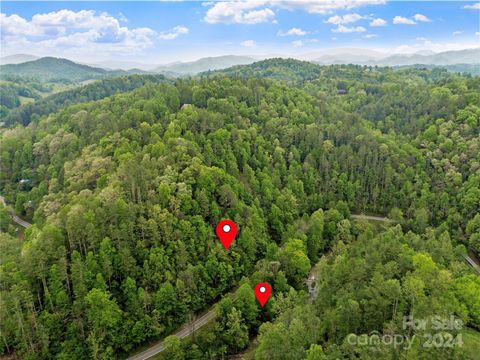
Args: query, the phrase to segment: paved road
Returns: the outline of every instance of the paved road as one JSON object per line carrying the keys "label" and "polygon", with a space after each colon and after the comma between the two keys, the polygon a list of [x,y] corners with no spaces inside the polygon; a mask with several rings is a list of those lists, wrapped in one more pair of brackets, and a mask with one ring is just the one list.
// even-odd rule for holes
{"label": "paved road", "polygon": [[470,265],[473,269],[477,271],[477,272],[480,277],[480,264],[477,263],[474,258],[467,254],[464,257],[468,265]]}
{"label": "paved road", "polygon": [[[176,333],[174,335],[181,339],[185,338],[189,336],[194,332],[215,318],[216,314],[213,306],[209,311],[202,316],[195,320],[193,324],[184,325],[184,327]],[[161,352],[165,349],[164,341],[160,341],[146,350],[130,357],[126,360],[143,360],[148,359],[157,354]]]}
{"label": "paved road", "polygon": [[[181,330],[174,334],[179,338],[182,339],[189,336],[194,332],[198,330],[209,322],[214,319],[216,315],[214,305],[208,312],[201,317],[196,320],[193,324],[187,324],[183,326]],[[144,360],[149,358],[161,352],[165,349],[164,341],[162,340],[144,351],[127,358],[127,360]],[[310,271],[309,276],[306,280],[306,282],[312,303],[316,298],[318,293],[318,289],[316,285],[315,278],[315,266],[313,266]]]}
{"label": "paved road", "polygon": [[[31,227],[29,226],[33,225],[24,220],[19,217],[12,212],[14,211],[10,211],[11,218],[13,221],[14,222],[23,227],[26,228]],[[6,202],[3,196],[0,196],[0,203],[1,203],[5,206],[7,206]]]}
{"label": "paved road", "polygon": [[[468,254],[463,256],[468,265],[474,269],[480,277],[480,262],[476,257],[471,255],[472,254]],[[354,214],[350,216],[355,219],[362,219],[378,221],[385,222],[392,222],[394,221],[385,217],[375,216],[366,215],[362,214]],[[309,288],[310,290],[310,285]]]}
{"label": "paved road", "polygon": [[[194,323],[185,325],[175,334],[180,340],[189,336],[194,332],[208,323],[215,318],[216,314],[213,306],[209,311],[194,321]],[[160,341],[149,348],[148,349],[130,357],[126,360],[143,360],[148,359],[161,352],[165,349],[164,341]],[[354,214],[350,216],[355,219],[361,219],[385,222],[394,222],[386,217],[384,217],[360,214]],[[315,280],[313,273],[310,273],[307,283],[310,295],[313,301],[317,296],[317,291],[314,280]],[[27,228],[32,225],[11,212],[12,220],[16,223],[25,228]],[[465,255],[465,259],[469,265],[475,269],[480,275],[480,267],[469,255]],[[6,207],[6,202],[2,196],[0,196],[0,201]]]}
{"label": "paved road", "polygon": [[351,218],[362,220],[371,220],[385,222],[392,222],[394,221],[385,217],[376,216],[360,214],[354,214],[350,216],[353,217]]}
{"label": "paved road", "polygon": [[[205,314],[196,320],[193,325],[191,324],[185,325],[181,330],[174,334],[181,339],[189,336],[194,332],[215,318],[215,311],[213,307]],[[144,351],[130,357],[126,360],[145,360],[163,351],[165,347],[164,342],[161,341]],[[315,267],[312,267],[306,282],[312,302],[314,301],[318,295],[318,291],[315,280]],[[360,214],[354,214],[350,216],[355,219],[361,219],[385,222],[393,222],[393,220],[384,217]],[[465,258],[468,264],[478,271],[480,272],[480,266],[467,254]]]}
{"label": "paved road", "polygon": [[25,228],[32,226],[33,225],[24,220],[13,214],[11,214],[11,217],[13,221],[14,222],[21,226]]}

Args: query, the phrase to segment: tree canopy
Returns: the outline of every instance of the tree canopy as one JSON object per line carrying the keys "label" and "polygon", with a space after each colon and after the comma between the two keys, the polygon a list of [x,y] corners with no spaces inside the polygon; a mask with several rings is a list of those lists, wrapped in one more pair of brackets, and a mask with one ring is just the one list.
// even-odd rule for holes
{"label": "tree canopy", "polygon": [[[15,353],[30,359],[121,358],[146,341],[165,336],[213,303],[219,301],[215,330],[186,347],[174,337],[167,338],[167,351],[171,358],[216,358],[243,350],[254,335],[260,334],[256,358],[315,359],[350,357],[354,351],[344,341],[350,333],[399,330],[402,315],[453,314],[470,326],[480,330],[478,303],[480,282],[462,260],[467,246],[479,252],[480,161],[479,155],[480,78],[437,70],[379,68],[354,66],[322,66],[290,60],[277,59],[176,81],[104,80],[102,96],[72,92],[59,95],[51,104],[53,110],[32,111],[27,122],[1,131],[0,192],[21,216],[34,220],[22,243],[11,236],[14,230],[2,223],[1,250],[1,353]],[[351,213],[393,214],[398,225],[382,231],[351,219]],[[227,253],[215,237],[215,225],[226,217],[236,222],[240,232]],[[262,310],[252,295],[254,285],[265,280],[273,286],[272,300]],[[319,260],[318,298],[311,304],[304,285],[309,270]],[[397,356],[386,349],[380,349],[386,358]]]}

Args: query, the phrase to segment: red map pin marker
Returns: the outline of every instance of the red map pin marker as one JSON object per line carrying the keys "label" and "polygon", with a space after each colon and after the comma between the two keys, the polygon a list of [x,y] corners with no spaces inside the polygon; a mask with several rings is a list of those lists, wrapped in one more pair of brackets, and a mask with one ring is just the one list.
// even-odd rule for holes
{"label": "red map pin marker", "polygon": [[216,228],[216,233],[218,237],[225,249],[229,248],[237,233],[237,228],[236,223],[230,220],[223,220],[218,223],[218,224]]}
{"label": "red map pin marker", "polygon": [[261,282],[263,283],[258,283],[255,287],[254,292],[257,299],[263,308],[265,304],[269,298],[271,293],[271,288],[269,284],[265,282]]}

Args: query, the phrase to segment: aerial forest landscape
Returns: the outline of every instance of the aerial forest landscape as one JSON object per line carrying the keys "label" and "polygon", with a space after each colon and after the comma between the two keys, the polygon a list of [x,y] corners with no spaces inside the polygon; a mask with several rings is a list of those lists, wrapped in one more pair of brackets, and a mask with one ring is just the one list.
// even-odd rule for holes
{"label": "aerial forest landscape", "polygon": [[88,359],[169,360],[480,360],[480,3],[476,1],[294,0],[239,0],[235,1],[1,1],[0,18],[0,360]]}

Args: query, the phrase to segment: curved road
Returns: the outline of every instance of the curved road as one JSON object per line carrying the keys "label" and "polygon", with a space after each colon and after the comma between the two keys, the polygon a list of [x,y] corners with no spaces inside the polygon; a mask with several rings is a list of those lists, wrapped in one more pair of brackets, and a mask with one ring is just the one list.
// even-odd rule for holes
{"label": "curved road", "polygon": [[[172,334],[176,336],[180,339],[186,338],[201,327],[205,325],[209,322],[214,319],[216,315],[215,310],[213,305],[212,308],[206,313],[197,319],[191,324],[184,325],[183,328],[174,334]],[[162,341],[143,351],[128,358],[127,360],[144,360],[149,358],[161,352],[165,349],[164,341]]]}
{"label": "curved road", "polygon": [[[31,226],[33,224],[31,224],[17,216],[13,211],[9,210],[12,221],[25,228],[27,228]],[[0,203],[2,203],[6,208],[7,206],[7,205],[3,196],[0,196]]]}
{"label": "curved road", "polygon": [[[216,317],[214,306],[212,306],[209,311],[199,318],[194,321],[193,324],[186,324],[177,332],[174,335],[181,339],[189,336],[194,332],[215,318]],[[166,348],[163,339],[149,348],[126,359],[129,360],[145,360],[161,352]],[[312,301],[317,297],[317,288],[313,285],[315,279],[313,272],[314,267],[312,267],[309,277],[306,281]],[[359,214],[355,214],[350,217],[357,219],[362,219],[386,222],[393,222],[389,218]]]}
{"label": "curved road", "polygon": [[[194,321],[193,323],[185,325],[177,332],[174,335],[181,339],[188,337],[197,330],[205,325],[215,318],[216,314],[213,305],[209,310],[209,311]],[[143,360],[148,359],[161,352],[165,349],[164,341],[160,341],[149,348],[128,358],[127,360]],[[394,221],[385,217],[360,214],[354,214],[350,216],[355,219],[364,220],[368,220],[392,223]],[[316,287],[312,286],[315,278],[311,273],[306,283],[313,301],[315,299],[317,294]],[[470,265],[480,276],[480,264],[476,263],[474,259],[468,254],[464,256],[464,257],[468,265]],[[13,211],[10,211],[12,221],[25,228],[27,228],[32,225],[14,214]],[[3,196],[0,196],[0,201],[5,207],[7,205]]]}
{"label": "curved road", "polygon": [[[209,310],[209,311],[191,323],[185,325],[178,331],[174,335],[181,339],[188,337],[197,330],[205,325],[215,318],[216,314],[213,305]],[[137,354],[131,356],[126,360],[143,360],[148,359],[161,352],[166,348],[163,339],[149,348]],[[392,223],[394,221],[385,217],[360,214],[354,214],[350,216],[355,219],[364,220],[369,220]],[[313,301],[317,296],[316,287],[312,286],[315,279],[312,273],[311,273],[307,281],[307,285]],[[31,224],[20,218],[11,211],[9,212],[13,221],[24,228],[28,228]],[[464,256],[467,263],[480,274],[480,264],[476,263],[474,259],[468,254]],[[7,207],[4,197],[0,195],[0,203]]]}
{"label": "curved road", "polygon": [[[196,320],[191,324],[184,325],[179,331],[174,334],[179,338],[182,339],[189,336],[194,332],[215,318],[215,310],[213,305],[208,312]],[[145,360],[161,352],[166,348],[163,340],[162,340],[149,348],[137,354],[131,356],[126,360]],[[361,214],[351,214],[352,219],[379,221],[381,222],[392,223],[395,221],[385,217]],[[317,291],[316,286],[313,285],[315,280],[313,266],[311,270],[308,278],[306,282],[312,301],[314,301],[317,296]],[[480,274],[480,264],[476,263],[474,259],[468,254],[464,256],[467,263]]]}
{"label": "curved road", "polygon": [[[209,310],[209,311],[194,321],[193,323],[185,325],[177,332],[174,335],[181,339],[188,337],[197,330],[205,325],[215,318],[216,314],[213,305]],[[165,349],[164,341],[160,341],[149,348],[128,358],[127,360],[143,360],[148,359],[161,352]],[[368,220],[392,223],[394,221],[385,217],[360,214],[354,214],[350,216],[355,219],[364,220]],[[317,296],[316,287],[312,286],[315,279],[311,273],[307,282],[307,284],[313,301]],[[14,214],[11,210],[10,214],[13,221],[24,228],[28,228],[31,224]],[[467,263],[480,274],[480,265],[476,263],[474,259],[468,254],[464,256]],[[0,196],[0,201],[5,207],[7,205],[3,196]]]}
{"label": "curved road", "polygon": [[472,253],[471,254],[470,252],[465,255],[464,256],[465,260],[469,266],[470,265],[478,274],[476,274],[480,276],[480,262],[476,261],[477,260],[476,256]]}
{"label": "curved road", "polygon": [[33,225],[24,220],[13,214],[11,214],[12,221],[25,228],[27,228]]}
{"label": "curved road", "polygon": [[[478,274],[476,274],[480,276],[480,261],[472,254],[474,253],[467,253],[464,257],[465,260],[467,264],[475,270]],[[375,216],[366,215],[362,214],[354,214],[350,216],[355,219],[366,220],[371,220],[385,222],[394,222],[394,221],[385,217]]]}

